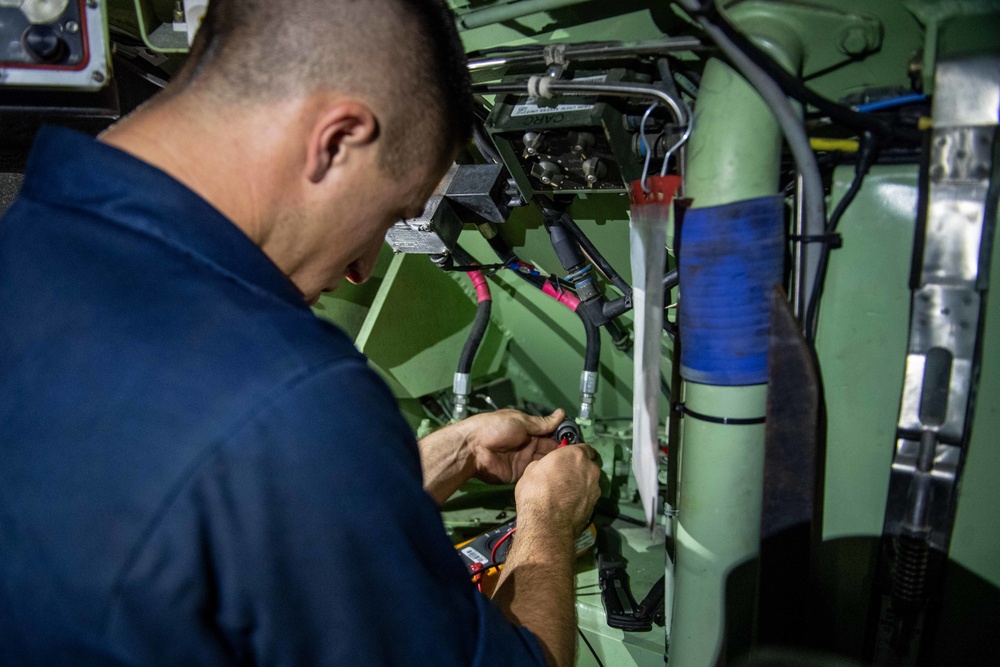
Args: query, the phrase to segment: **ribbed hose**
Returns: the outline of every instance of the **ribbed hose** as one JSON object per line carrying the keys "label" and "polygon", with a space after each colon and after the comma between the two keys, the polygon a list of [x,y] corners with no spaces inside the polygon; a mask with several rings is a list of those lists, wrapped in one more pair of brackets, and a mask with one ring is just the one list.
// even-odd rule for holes
{"label": "ribbed hose", "polygon": [[460,355],[457,369],[457,373],[470,374],[475,357],[484,337],[490,320],[492,300],[483,300],[478,303],[475,317],[473,321],[472,328]]}

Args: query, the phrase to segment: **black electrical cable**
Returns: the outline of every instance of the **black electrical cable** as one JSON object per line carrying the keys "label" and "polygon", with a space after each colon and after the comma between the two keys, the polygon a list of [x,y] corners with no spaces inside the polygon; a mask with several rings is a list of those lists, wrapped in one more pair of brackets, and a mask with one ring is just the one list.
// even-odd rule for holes
{"label": "black electrical cable", "polygon": [[678,286],[679,282],[679,270],[675,268],[664,274],[663,281],[663,287],[665,299],[669,296],[670,291]]}
{"label": "black electrical cable", "polygon": [[502,163],[502,158],[487,135],[481,123],[476,121],[473,126],[473,137],[475,145],[484,158],[496,164]]}
{"label": "black electrical cable", "polygon": [[834,238],[840,221],[847,209],[860,191],[864,178],[877,158],[878,150],[878,142],[872,133],[866,132],[861,137],[854,177],[848,189],[835,208],[826,227],[824,236],[828,239],[823,243],[817,267],[816,279],[809,297],[804,318],[804,331],[808,342],[814,342],[817,331],[819,305],[825,281],[832,246],[831,242]]}
{"label": "black electrical cable", "polygon": [[604,665],[594,648],[586,637],[581,629],[577,627],[578,632],[580,636],[591,653],[597,663],[598,667],[604,667]]}
{"label": "black electrical cable", "polygon": [[[827,116],[834,122],[860,132],[868,132],[886,139],[901,138],[915,143],[920,141],[920,132],[915,128],[904,128],[872,115],[858,112],[848,107],[823,97],[803,84],[799,78],[789,72],[733,25],[718,9],[714,1],[705,0],[699,13],[716,26],[748,57],[771,77],[786,94],[804,104],[811,105]],[[687,3],[681,3],[687,9]]]}
{"label": "black electrical cable", "polygon": [[577,225],[570,215],[556,206],[551,200],[543,196],[539,196],[534,199],[546,220],[560,225],[568,232],[605,277],[612,282],[623,295],[630,295],[632,291],[631,287],[606,259]]}

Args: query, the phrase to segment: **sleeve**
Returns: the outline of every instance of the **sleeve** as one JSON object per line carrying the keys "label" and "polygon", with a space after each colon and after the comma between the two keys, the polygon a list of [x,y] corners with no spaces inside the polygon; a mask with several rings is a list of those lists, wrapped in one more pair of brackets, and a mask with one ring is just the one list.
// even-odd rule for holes
{"label": "sleeve", "polygon": [[191,491],[191,502],[201,517],[218,598],[216,616],[227,635],[243,637],[256,665],[542,665],[545,661],[536,639],[525,629],[513,626],[493,604],[476,591],[444,531],[435,502],[423,491],[418,448],[388,389],[362,361],[332,364],[298,380],[234,435],[204,467]]}

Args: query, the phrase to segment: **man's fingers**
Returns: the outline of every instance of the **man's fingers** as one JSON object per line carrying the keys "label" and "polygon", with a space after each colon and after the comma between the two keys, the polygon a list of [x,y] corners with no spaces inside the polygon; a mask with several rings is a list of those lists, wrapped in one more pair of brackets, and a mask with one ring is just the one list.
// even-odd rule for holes
{"label": "man's fingers", "polygon": [[543,417],[538,417],[526,415],[528,419],[527,424],[528,431],[530,435],[544,435],[552,433],[565,418],[565,413],[560,407],[550,415]]}

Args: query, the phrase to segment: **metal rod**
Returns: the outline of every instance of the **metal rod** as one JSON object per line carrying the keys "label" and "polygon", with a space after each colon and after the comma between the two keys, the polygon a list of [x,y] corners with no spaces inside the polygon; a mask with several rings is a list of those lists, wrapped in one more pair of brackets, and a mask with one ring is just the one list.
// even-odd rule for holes
{"label": "metal rod", "polygon": [[468,30],[515,19],[536,13],[549,11],[583,3],[592,0],[521,0],[500,5],[496,5],[466,13],[457,18],[457,26],[459,30]]}
{"label": "metal rod", "polygon": [[[594,60],[641,55],[660,55],[669,52],[699,50],[705,46],[696,37],[678,37],[638,43],[630,45],[619,43],[567,45],[563,54],[567,60]],[[545,64],[544,48],[538,48],[532,52],[521,53],[471,60],[468,65],[470,72],[518,64]]]}
{"label": "metal rod", "polygon": [[805,314],[807,298],[803,292],[802,287],[805,280],[805,267],[803,263],[803,249],[804,245],[800,238],[804,235],[804,202],[803,181],[801,173],[797,173],[796,177],[794,206],[793,233],[797,238],[793,243],[793,265],[790,301],[794,315],[802,322]]}
{"label": "metal rod", "polygon": [[[663,102],[671,112],[677,124],[684,125],[688,122],[686,110],[682,105],[663,90],[654,85],[634,83],[606,82],[578,82],[553,79],[548,84],[548,88],[551,92],[567,95],[602,95],[622,97],[643,97]],[[482,87],[489,93],[528,93],[527,83],[518,83],[514,84],[488,84]]]}

